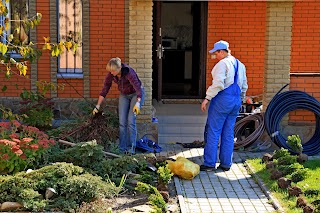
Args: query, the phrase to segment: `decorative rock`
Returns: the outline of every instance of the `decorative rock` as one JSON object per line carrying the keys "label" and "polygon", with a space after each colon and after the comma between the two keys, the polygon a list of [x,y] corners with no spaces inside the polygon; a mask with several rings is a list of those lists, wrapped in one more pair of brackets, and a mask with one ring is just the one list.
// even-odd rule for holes
{"label": "decorative rock", "polygon": [[155,165],[156,165],[157,161],[157,157],[156,156],[154,153],[150,153],[146,154],[146,159],[150,164]]}
{"label": "decorative rock", "polygon": [[290,187],[289,186],[288,191],[289,196],[296,196],[297,197],[301,194],[303,194],[303,191],[301,190],[302,189],[296,186],[292,186],[294,187]]}
{"label": "decorative rock", "polygon": [[138,205],[140,206],[136,206],[132,208],[134,210],[131,212],[140,212],[144,213],[151,212],[153,210],[151,206],[147,205]]}
{"label": "decorative rock", "polygon": [[315,208],[312,206],[308,205],[304,207],[303,210],[304,213],[314,213],[315,212]]}
{"label": "decorative rock", "polygon": [[303,197],[298,197],[297,201],[296,202],[296,206],[298,207],[302,207],[303,209],[306,205],[307,207],[307,202],[305,198]]}
{"label": "decorative rock", "polygon": [[167,185],[163,183],[158,183],[157,188],[158,191],[168,191],[168,185]]}
{"label": "decorative rock", "polygon": [[271,171],[271,176],[269,177],[273,180],[276,180],[283,176],[282,172],[281,172],[278,170],[275,169]]}
{"label": "decorative rock", "polygon": [[262,158],[262,162],[266,163],[270,161],[271,161],[272,157],[272,155],[268,153],[265,153]]}
{"label": "decorative rock", "polygon": [[159,191],[159,192],[162,196],[165,202],[168,203],[169,199],[169,192],[167,191]]}
{"label": "decorative rock", "polygon": [[297,161],[301,164],[306,163],[304,162],[308,161],[308,155],[304,154],[301,153],[301,155],[300,153],[297,159]]}
{"label": "decorative rock", "polygon": [[45,198],[47,199],[51,199],[49,198],[53,197],[54,193],[55,195],[56,193],[55,189],[51,188],[47,188],[45,194]]}
{"label": "decorative rock", "polygon": [[0,210],[3,211],[9,211],[16,210],[23,207],[23,205],[17,202],[4,202],[3,204],[2,202],[1,208]]}
{"label": "decorative rock", "polygon": [[277,182],[279,187],[279,188],[284,189],[289,188],[287,187],[291,186],[291,180],[287,178],[283,177],[279,178]]}
{"label": "decorative rock", "polygon": [[271,170],[275,168],[276,164],[274,163],[276,162],[270,161],[266,163],[266,167],[267,169],[271,169]]}

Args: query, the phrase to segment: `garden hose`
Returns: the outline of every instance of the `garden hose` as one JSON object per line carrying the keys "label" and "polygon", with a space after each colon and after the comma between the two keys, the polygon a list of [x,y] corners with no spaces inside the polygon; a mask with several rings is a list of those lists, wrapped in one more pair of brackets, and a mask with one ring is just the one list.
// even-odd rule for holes
{"label": "garden hose", "polygon": [[316,118],[316,126],[314,134],[308,142],[302,143],[303,153],[309,155],[314,155],[320,153],[320,103],[318,100],[306,93],[301,91],[292,91],[280,92],[289,84],[287,84],[275,95],[269,104],[267,108],[264,117],[266,129],[270,137],[277,146],[287,149],[291,152],[297,154],[286,142],[286,138],[283,137],[280,132],[280,123],[283,117],[288,113],[295,110],[301,109],[310,111],[314,113]]}
{"label": "garden hose", "polygon": [[[245,148],[251,145],[258,140],[263,133],[265,129],[263,115],[259,113],[260,114],[253,114],[246,117],[240,120],[235,124],[234,133],[234,134],[237,139],[234,143],[234,149],[236,150],[241,148]],[[242,141],[241,137],[245,131],[246,127],[250,124],[252,124],[252,122],[254,122],[255,130],[243,140]]]}

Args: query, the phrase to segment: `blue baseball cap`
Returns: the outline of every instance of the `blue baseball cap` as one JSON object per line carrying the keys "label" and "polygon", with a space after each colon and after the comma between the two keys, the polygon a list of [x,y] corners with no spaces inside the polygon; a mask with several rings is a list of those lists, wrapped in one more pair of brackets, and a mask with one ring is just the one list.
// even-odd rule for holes
{"label": "blue baseball cap", "polygon": [[209,51],[209,53],[213,53],[219,50],[228,50],[229,48],[229,43],[225,41],[221,40],[219,41],[214,44],[214,48]]}

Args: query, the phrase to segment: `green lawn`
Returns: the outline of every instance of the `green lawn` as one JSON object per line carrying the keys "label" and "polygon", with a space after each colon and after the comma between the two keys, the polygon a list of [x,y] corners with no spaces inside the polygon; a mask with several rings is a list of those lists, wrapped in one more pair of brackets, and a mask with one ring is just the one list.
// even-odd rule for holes
{"label": "green lawn", "polygon": [[[245,162],[247,162],[254,171],[252,171],[261,178],[264,183],[268,188],[272,194],[279,202],[281,206],[282,206],[286,213],[300,213],[304,211],[300,208],[296,207],[296,197],[289,197],[286,189],[282,189],[278,188],[277,181],[270,179],[270,175],[269,171],[265,168],[265,164],[259,159],[249,159]],[[308,174],[306,179],[297,183],[292,183],[292,186],[298,186],[304,191],[308,189],[315,189],[320,191],[320,159],[316,160],[310,160],[304,164],[304,167],[309,169]],[[305,197],[309,204],[310,203],[315,200],[320,199],[320,194],[317,196],[309,196]]]}

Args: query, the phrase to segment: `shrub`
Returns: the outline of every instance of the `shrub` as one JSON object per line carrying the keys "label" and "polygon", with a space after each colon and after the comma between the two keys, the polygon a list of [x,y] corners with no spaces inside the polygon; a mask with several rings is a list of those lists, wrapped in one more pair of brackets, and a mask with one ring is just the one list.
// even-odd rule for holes
{"label": "shrub", "polygon": [[298,153],[302,153],[303,149],[303,147],[301,143],[301,139],[300,139],[299,135],[290,135],[292,136],[288,136],[288,140],[286,142],[291,148],[294,152]]}
{"label": "shrub", "polygon": [[43,93],[38,92],[34,93],[26,90],[24,88],[24,91],[19,95],[22,99],[20,112],[26,115],[26,117],[22,121],[28,125],[36,127],[42,129],[47,129],[51,127],[52,125],[53,115],[53,104],[54,104],[51,100],[51,99],[45,97]]}
{"label": "shrub", "polygon": [[[94,176],[85,172],[83,168],[66,163],[57,163],[28,173],[24,172],[17,173],[15,176],[0,176],[0,203],[8,201],[15,201],[23,204],[24,209],[34,211],[52,210],[59,211],[69,211],[72,209],[78,209],[83,202],[90,202],[101,198],[112,198],[118,194],[122,189],[122,185],[118,187],[110,181],[104,181],[98,176]],[[56,195],[49,200],[44,199],[45,192],[48,187],[56,189]]]}
{"label": "shrub", "polygon": [[273,158],[272,156],[273,159],[277,159],[281,157],[284,157],[290,155],[290,153],[286,148],[285,150],[282,146],[279,150],[275,150],[273,154]]}
{"label": "shrub", "polygon": [[105,158],[103,152],[103,147],[97,144],[95,140],[93,141],[92,141],[77,143],[74,147],[68,148],[59,152],[53,153],[50,160],[52,162],[63,162],[72,163],[75,165],[82,167],[93,169],[97,168],[100,164]]}
{"label": "shrub", "polygon": [[277,164],[280,165],[288,165],[293,164],[297,162],[297,156],[291,155],[288,155],[281,157],[277,159]]}
{"label": "shrub", "polygon": [[135,189],[140,192],[147,194],[149,194],[149,201],[153,207],[154,207],[155,211],[160,213],[162,212],[166,212],[167,206],[167,205],[162,196],[157,189],[153,186],[152,185],[140,182],[138,182],[137,186]]}
{"label": "shrub", "polygon": [[162,166],[158,167],[158,168],[157,172],[159,176],[159,182],[164,183],[162,184],[166,184],[170,183],[172,176],[174,175],[169,168],[167,164],[164,166]]}
{"label": "shrub", "polygon": [[291,180],[295,183],[296,183],[305,179],[307,176],[308,169],[304,168],[305,169],[300,169],[296,171],[291,174]]}
{"label": "shrub", "polygon": [[21,125],[18,121],[14,120],[9,122],[0,122],[0,135],[2,139],[0,141],[0,174],[10,174],[18,172],[24,170],[28,168],[34,168],[36,163],[50,146],[55,144],[54,140],[49,139],[48,135],[38,130],[38,128],[30,126]]}
{"label": "shrub", "polygon": [[277,169],[282,172],[283,175],[287,175],[291,174],[296,171],[304,168],[304,166],[298,163],[293,163],[295,164],[287,165],[279,165],[278,164]]}
{"label": "shrub", "polygon": [[306,189],[304,193],[305,195],[306,196],[315,196],[319,195],[320,191],[317,189],[307,189],[307,191]]}
{"label": "shrub", "polygon": [[122,156],[121,158],[109,159],[103,161],[93,170],[100,176],[104,178],[109,178],[116,183],[120,183],[120,177],[122,177],[124,173],[125,174],[126,174],[130,171],[134,173],[139,173],[144,170],[146,169],[147,165],[146,158],[142,155],[137,155],[133,156]]}

